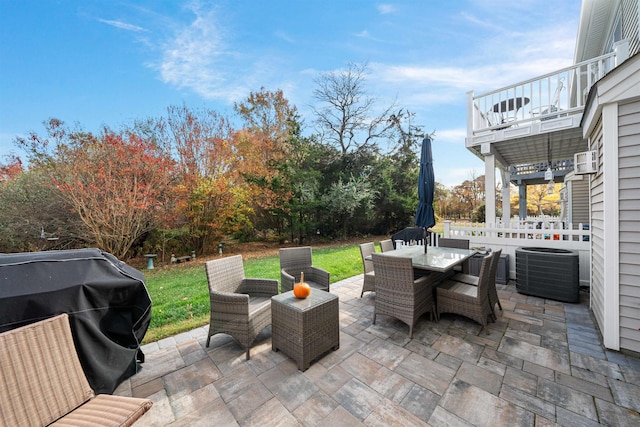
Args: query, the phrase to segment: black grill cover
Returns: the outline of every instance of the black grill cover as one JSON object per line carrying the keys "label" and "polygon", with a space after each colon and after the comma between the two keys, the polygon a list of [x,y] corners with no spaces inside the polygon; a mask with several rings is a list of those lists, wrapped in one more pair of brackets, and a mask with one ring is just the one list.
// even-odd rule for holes
{"label": "black grill cover", "polygon": [[148,328],[151,317],[151,301],[145,285],[142,273],[107,253],[97,249],[72,250],[9,254],[0,254],[0,332],[8,330],[63,313],[69,313],[72,332],[78,355],[88,381],[96,393],[112,393],[121,382],[136,373],[137,363],[145,361],[139,345]]}
{"label": "black grill cover", "polygon": [[396,240],[401,240],[407,243],[413,241],[420,242],[424,244],[425,236],[425,229],[422,227],[408,227],[395,233],[394,233],[391,238],[395,249],[396,244]]}

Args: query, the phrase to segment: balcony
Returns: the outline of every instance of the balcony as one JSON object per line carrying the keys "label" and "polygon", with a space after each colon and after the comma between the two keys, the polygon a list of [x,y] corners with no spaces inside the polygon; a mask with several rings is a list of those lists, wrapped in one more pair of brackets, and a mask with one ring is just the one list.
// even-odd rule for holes
{"label": "balcony", "polygon": [[626,41],[617,45],[613,52],[554,72],[482,94],[476,95],[472,92],[468,92],[467,113],[467,130],[466,147],[481,158],[488,153],[496,154],[496,160],[506,167],[539,162],[549,162],[572,159],[574,153],[586,150],[586,143],[583,139],[580,124],[589,92],[593,85],[615,67],[628,58],[628,44]]}

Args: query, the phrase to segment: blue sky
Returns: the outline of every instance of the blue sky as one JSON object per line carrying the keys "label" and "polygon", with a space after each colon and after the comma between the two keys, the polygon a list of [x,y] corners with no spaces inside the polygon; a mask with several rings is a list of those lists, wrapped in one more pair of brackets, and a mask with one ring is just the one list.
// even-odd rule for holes
{"label": "blue sky", "polygon": [[349,63],[368,63],[367,92],[376,99],[380,108],[394,101],[415,114],[414,123],[435,134],[433,147],[435,179],[449,187],[485,172],[483,164],[464,147],[466,123],[466,91],[480,93],[563,68],[572,64],[580,9],[580,0],[488,0],[448,1],[404,0],[388,2],[357,0],[261,0],[183,1],[151,0],[131,1],[103,0],[0,0],[0,158],[11,152],[22,155],[13,143],[14,137],[32,132],[44,135],[43,120],[54,117],[96,133],[105,125],[115,129],[135,119],[162,116],[168,106],[185,104],[194,108],[207,108],[232,116],[234,101],[242,101],[251,91],[280,89],[301,114],[307,127],[306,133],[312,133],[313,79],[323,72],[342,69]]}

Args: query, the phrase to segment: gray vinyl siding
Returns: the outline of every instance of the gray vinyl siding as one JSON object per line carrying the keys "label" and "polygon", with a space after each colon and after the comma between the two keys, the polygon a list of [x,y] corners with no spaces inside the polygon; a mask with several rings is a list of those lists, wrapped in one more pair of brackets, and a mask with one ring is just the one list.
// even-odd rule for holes
{"label": "gray vinyl siding", "polygon": [[575,180],[571,181],[571,217],[568,221],[575,225],[580,223],[585,224],[589,224],[589,179],[588,175],[584,175],[582,180]]}
{"label": "gray vinyl siding", "polygon": [[596,320],[601,331],[604,330],[604,220],[604,198],[602,154],[602,128],[600,123],[596,128],[593,135],[590,138],[590,150],[597,150],[599,155],[598,162],[598,172],[594,174],[591,183],[591,276],[590,299],[593,313]]}
{"label": "gray vinyl siding", "polygon": [[630,56],[631,56],[640,51],[639,25],[638,4],[638,0],[623,0],[622,4],[623,12],[622,18],[623,20],[622,24],[623,38],[629,39],[629,44]]}
{"label": "gray vinyl siding", "polygon": [[620,282],[620,348],[640,352],[640,285],[640,230],[640,165],[640,101],[636,101],[619,105],[618,115],[619,119],[618,126],[619,137],[618,141],[619,181],[619,228],[620,256],[619,260]]}

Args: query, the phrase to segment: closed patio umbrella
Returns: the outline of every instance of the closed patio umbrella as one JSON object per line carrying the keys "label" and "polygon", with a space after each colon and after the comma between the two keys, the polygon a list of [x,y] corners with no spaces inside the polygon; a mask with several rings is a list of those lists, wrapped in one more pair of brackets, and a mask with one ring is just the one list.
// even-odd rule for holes
{"label": "closed patio umbrella", "polygon": [[425,253],[426,251],[426,230],[435,225],[435,216],[433,207],[435,179],[434,178],[433,163],[431,145],[431,140],[428,135],[423,140],[422,147],[418,183],[418,191],[419,201],[415,217],[415,225],[424,228],[425,232]]}

